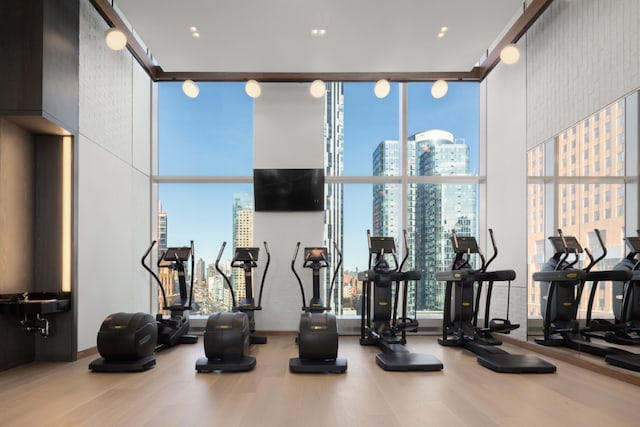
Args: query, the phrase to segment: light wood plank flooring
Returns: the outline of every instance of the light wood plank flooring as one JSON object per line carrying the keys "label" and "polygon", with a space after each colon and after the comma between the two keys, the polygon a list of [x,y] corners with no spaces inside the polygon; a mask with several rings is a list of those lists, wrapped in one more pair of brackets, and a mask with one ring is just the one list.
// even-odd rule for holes
{"label": "light wood plank flooring", "polygon": [[[72,363],[35,363],[0,373],[0,426],[259,426],[386,426],[546,426],[636,426],[640,424],[638,408],[640,387],[586,370],[571,363],[544,356],[559,368],[556,374],[498,374],[478,365],[474,355],[462,349],[440,347],[434,337],[410,337],[408,348],[415,352],[432,354],[441,359],[446,367],[440,372],[385,372],[376,365],[374,358],[377,348],[359,346],[357,337],[341,337],[339,354],[349,360],[348,372],[342,375],[302,375],[288,373],[288,359],[298,354],[292,335],[272,335],[266,345],[252,347],[252,354],[257,357],[257,368],[251,372],[228,374],[197,374],[194,368],[196,359],[204,355],[202,340],[194,346],[182,346],[159,353],[156,367],[147,372],[130,374],[100,374],[88,372],[87,365],[96,356],[86,357]],[[504,348],[514,353],[529,353],[521,348],[506,344]]]}

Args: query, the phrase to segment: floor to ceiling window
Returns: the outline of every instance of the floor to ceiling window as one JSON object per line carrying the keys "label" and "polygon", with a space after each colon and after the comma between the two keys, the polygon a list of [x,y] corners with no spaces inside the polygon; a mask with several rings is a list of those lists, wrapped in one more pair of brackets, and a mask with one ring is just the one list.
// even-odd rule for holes
{"label": "floor to ceiling window", "polygon": [[187,98],[182,91],[181,83],[159,83],[158,96],[158,176],[155,180],[158,185],[158,229],[167,235],[159,238],[159,251],[174,246],[184,246],[194,239],[195,264],[194,279],[194,314],[206,314],[231,308],[231,295],[222,277],[214,267],[222,242],[228,243],[218,266],[231,281],[235,289],[242,291],[243,275],[231,268],[230,263],[235,247],[253,246],[253,191],[251,180],[253,169],[253,100],[245,94],[243,83],[200,83],[200,92],[198,98]]}
{"label": "floor to ceiling window", "polygon": [[[325,164],[328,207],[325,213],[325,244],[334,258],[333,243],[337,244],[344,256],[344,262],[336,283],[333,305],[338,315],[359,315],[362,288],[355,278],[357,272],[368,268],[367,229],[374,235],[395,237],[399,262],[406,256],[408,268],[423,270],[423,279],[410,292],[409,306],[419,315],[441,314],[443,291],[433,278],[433,272],[447,268],[451,255],[449,240],[453,228],[461,235],[476,235],[478,231],[479,157],[479,85],[475,83],[451,83],[446,97],[435,99],[430,95],[431,83],[391,84],[390,94],[382,100],[374,96],[373,83],[336,83],[327,83],[325,102]],[[244,92],[244,83],[201,83],[198,99],[184,97],[179,83],[160,83],[158,92],[158,176],[153,179],[158,186],[158,223],[164,234],[159,240],[169,246],[184,245],[194,239],[196,267],[194,272],[196,315],[230,308],[231,299],[222,279],[214,266],[222,241],[228,242],[218,266],[231,280],[234,288],[241,289],[241,275],[234,274],[229,264],[235,246],[259,246],[252,242],[253,102]],[[403,249],[405,229],[408,252]]]}

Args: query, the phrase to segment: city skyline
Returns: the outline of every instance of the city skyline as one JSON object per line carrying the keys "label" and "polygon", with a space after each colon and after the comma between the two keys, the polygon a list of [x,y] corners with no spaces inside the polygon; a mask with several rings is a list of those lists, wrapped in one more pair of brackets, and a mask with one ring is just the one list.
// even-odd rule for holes
{"label": "city skyline", "polygon": [[[159,176],[231,175],[252,177],[253,151],[252,99],[246,96],[243,85],[239,83],[202,83],[200,96],[196,100],[184,97],[179,84],[168,82],[159,85]],[[166,212],[171,212],[169,245],[180,246],[194,239],[196,257],[201,256],[209,263],[214,261],[221,241],[231,241],[232,235],[231,201],[236,193],[252,193],[252,184],[183,184],[159,183],[159,197]],[[372,169],[369,160],[378,142],[387,139],[398,139],[399,125],[399,85],[392,82],[392,90],[387,98],[378,100],[373,93],[373,83],[344,83],[344,130],[343,174],[350,176],[372,176]],[[414,134],[430,129],[445,129],[466,141],[470,148],[471,172],[477,174],[479,153],[479,86],[475,83],[461,82],[450,85],[448,95],[441,99],[434,99],[428,94],[432,83],[413,83],[408,85],[408,112],[407,121],[409,133]],[[363,269],[367,258],[366,229],[372,225],[361,227],[362,218],[371,218],[371,184],[346,184],[341,188],[345,207],[342,228],[345,269]]]}
{"label": "city skyline", "polygon": [[[409,245],[410,249],[407,268],[423,271],[422,279],[415,294],[410,292],[408,304],[412,311],[441,311],[443,303],[443,284],[435,280],[434,271],[446,270],[453,256],[449,242],[452,228],[460,235],[475,235],[477,231],[477,193],[475,184],[409,184],[409,216],[413,225],[407,229]],[[412,175],[451,176],[469,176],[469,146],[460,138],[456,139],[452,133],[441,130],[430,130],[411,135],[408,142],[408,159]],[[395,237],[400,259],[403,236],[398,223],[400,191],[395,184],[374,184],[372,193],[373,235]],[[195,284],[200,301],[195,312],[203,313],[214,307],[228,309],[232,307],[231,294],[216,269],[207,268],[207,274],[204,278],[205,264],[210,268],[213,264],[198,257]],[[248,193],[235,193],[233,199],[232,219],[233,227],[232,240],[228,243],[232,251],[226,255],[231,256],[237,247],[260,247],[253,242],[253,196]],[[361,287],[354,283],[355,271],[341,268],[336,279],[333,305],[336,312],[342,314],[344,306],[347,313],[356,314],[360,308]],[[401,156],[398,141],[380,141],[372,155],[372,171],[374,176],[392,175],[397,174]],[[235,293],[236,304],[245,296],[244,273],[236,268],[231,268],[230,259],[224,258],[221,268],[230,281]],[[158,211],[159,233],[171,234],[167,227],[167,212]],[[337,210],[325,214],[325,218],[341,218],[342,207],[329,203],[327,208]],[[325,291],[327,291],[331,275],[326,275]],[[348,303],[343,304],[343,297]]]}
{"label": "city skyline", "polygon": [[[545,146],[541,145],[531,150],[528,155],[529,176],[545,176],[551,173],[563,176],[590,175],[598,176],[598,174],[624,176],[624,120],[624,111],[623,104],[615,103],[558,135],[551,143],[558,145],[559,165],[557,172],[545,171]],[[612,235],[616,238],[615,230],[624,228],[624,195],[620,185],[587,184],[581,185],[560,185],[558,188],[566,202],[558,207],[562,213],[560,220],[562,227],[570,234],[588,233],[585,241],[590,248],[597,247],[593,232],[585,229],[587,225],[598,225],[603,231],[604,236]],[[530,184],[529,213],[529,254],[534,256],[536,260],[529,273],[547,259],[542,257],[546,238],[544,224],[544,188],[538,184]],[[609,248],[609,255],[599,268],[611,268],[624,254],[624,243],[615,240]],[[606,312],[610,310],[611,301],[609,283],[598,290],[596,300],[596,312]],[[536,282],[530,281],[529,306],[529,315],[539,315],[538,305],[539,295]],[[345,286],[350,288],[344,292],[344,297],[351,300],[357,292],[357,287],[349,270],[344,271]],[[393,143],[397,145],[397,141],[381,141],[376,150],[384,143]],[[470,231],[475,228],[470,221],[467,225]],[[414,142],[419,133],[410,137]],[[448,139],[458,142],[452,135]],[[419,174],[435,174],[424,171]],[[166,216],[160,206],[160,214]],[[457,156],[461,161],[466,156]],[[425,152],[433,153],[431,148]],[[580,214],[582,206],[585,213]],[[600,154],[599,158],[591,154]],[[614,227],[612,234],[610,224]],[[163,228],[166,232],[166,221]],[[595,163],[592,159],[599,159]]]}

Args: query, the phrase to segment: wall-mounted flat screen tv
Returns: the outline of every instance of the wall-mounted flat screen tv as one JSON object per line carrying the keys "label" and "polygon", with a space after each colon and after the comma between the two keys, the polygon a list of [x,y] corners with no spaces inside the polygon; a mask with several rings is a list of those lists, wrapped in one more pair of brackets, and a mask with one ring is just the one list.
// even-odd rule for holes
{"label": "wall-mounted flat screen tv", "polygon": [[254,169],[254,211],[278,211],[282,212],[293,211],[324,211],[324,169]]}

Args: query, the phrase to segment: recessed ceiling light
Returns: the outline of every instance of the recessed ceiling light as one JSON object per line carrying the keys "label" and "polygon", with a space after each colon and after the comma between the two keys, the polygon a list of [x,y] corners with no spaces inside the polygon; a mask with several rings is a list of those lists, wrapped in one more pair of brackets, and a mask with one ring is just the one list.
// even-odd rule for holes
{"label": "recessed ceiling light", "polygon": [[443,38],[445,35],[445,33],[441,32],[439,32],[437,37],[439,38]]}
{"label": "recessed ceiling light", "polygon": [[196,32],[198,31],[197,27],[193,26],[191,28],[190,26],[190,31],[192,32]]}
{"label": "recessed ceiling light", "polygon": [[322,28],[315,28],[311,30],[311,35],[314,36],[322,36],[326,35],[326,29]]}
{"label": "recessed ceiling light", "polygon": [[448,27],[444,26],[443,26],[440,31],[444,33],[446,33],[448,31]]}
{"label": "recessed ceiling light", "polygon": [[200,38],[200,33],[198,32],[192,32],[192,36],[195,38]]}

